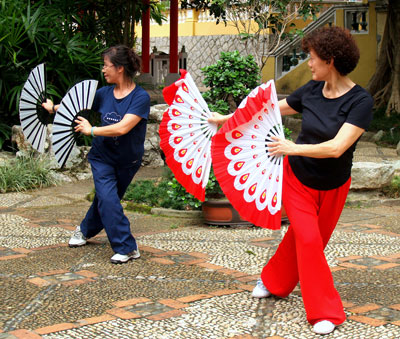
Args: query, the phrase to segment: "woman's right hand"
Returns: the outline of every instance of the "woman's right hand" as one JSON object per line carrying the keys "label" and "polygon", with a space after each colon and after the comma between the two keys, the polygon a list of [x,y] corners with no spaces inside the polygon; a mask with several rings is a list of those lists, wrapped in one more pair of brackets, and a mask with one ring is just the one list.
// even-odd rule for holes
{"label": "woman's right hand", "polygon": [[51,99],[47,99],[45,100],[47,101],[42,103],[42,107],[47,110],[50,114],[54,114],[58,108],[60,106],[58,105],[54,105],[54,104]]}

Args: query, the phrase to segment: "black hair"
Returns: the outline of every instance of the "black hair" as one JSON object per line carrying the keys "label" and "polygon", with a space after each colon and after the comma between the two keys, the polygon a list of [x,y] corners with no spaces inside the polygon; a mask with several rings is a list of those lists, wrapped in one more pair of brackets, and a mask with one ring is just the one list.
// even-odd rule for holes
{"label": "black hair", "polygon": [[110,61],[114,66],[119,67],[121,66],[124,67],[124,75],[128,78],[134,78],[140,69],[141,67],[141,59],[134,51],[134,50],[124,45],[118,45],[109,48],[102,53],[102,59],[104,60],[105,57],[108,57]]}

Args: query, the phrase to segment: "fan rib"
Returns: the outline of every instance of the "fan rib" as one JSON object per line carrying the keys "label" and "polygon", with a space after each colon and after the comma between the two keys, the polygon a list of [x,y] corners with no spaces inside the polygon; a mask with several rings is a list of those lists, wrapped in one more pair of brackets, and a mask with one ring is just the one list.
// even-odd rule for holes
{"label": "fan rib", "polygon": [[[39,80],[37,79],[36,78],[35,72],[32,73],[33,78],[35,82],[36,86],[37,89],[41,90],[40,92],[43,92],[42,89],[42,84],[39,70],[38,73]],[[38,98],[43,99],[41,98],[40,97],[40,93],[38,94]],[[34,87],[33,84],[32,87]]]}
{"label": "fan rib", "polygon": [[[55,125],[58,126],[59,126],[71,128],[71,134],[73,134],[72,129],[70,124],[62,123],[63,122],[59,122]],[[54,135],[62,133],[65,133],[65,131],[57,131],[53,133]]]}
{"label": "fan rib", "polygon": [[[273,141],[271,137],[276,136],[280,138],[284,138],[276,95],[273,82],[271,81],[266,84],[261,85],[252,91],[242,102],[232,117],[223,126],[213,138],[212,149],[214,172],[225,194],[242,217],[258,226],[276,229],[280,228],[281,187],[282,179],[282,156],[269,156],[267,143]],[[239,164],[242,160],[245,163]]]}
{"label": "fan rib", "polygon": [[64,141],[66,139],[70,139],[73,134],[72,132],[64,131],[58,131],[53,134],[54,135],[61,136],[59,137],[58,137],[54,140],[53,145],[55,145],[59,143],[60,142]]}
{"label": "fan rib", "polygon": [[36,107],[37,103],[35,102],[33,102],[21,97],[21,99],[20,100],[27,103],[32,105]]}
{"label": "fan rib", "polygon": [[[164,97],[169,106],[168,110],[165,111],[160,125],[159,132],[161,140],[160,145],[166,157],[166,162],[171,169],[179,183],[190,193],[200,200],[204,201],[205,189],[208,180],[211,167],[211,154],[210,150],[211,138],[217,131],[217,126],[208,122],[206,118],[212,115],[196,86],[193,80],[187,72],[183,72],[180,80],[163,90]],[[179,131],[173,130],[172,125],[175,124],[180,125]],[[176,137],[181,137],[184,139],[176,144],[174,141]],[[174,110],[181,113],[177,116],[173,114]],[[186,153],[177,154],[184,149]]]}
{"label": "fan rib", "polygon": [[31,71],[22,89],[19,102],[19,115],[23,132],[27,140],[32,144],[33,148],[43,153],[46,133],[46,124],[39,120],[38,111],[40,104],[44,102],[45,96],[46,85],[45,81],[46,77],[44,64],[40,64]]}
{"label": "fan rib", "polygon": [[67,93],[62,100],[54,121],[54,126],[52,142],[55,154],[60,167],[64,166],[68,159],[76,142],[76,138],[79,133],[77,133],[73,130],[73,126],[76,116],[85,109],[90,109],[92,104],[97,86],[97,81],[93,80],[85,80],[73,86]]}
{"label": "fan rib", "polygon": [[[23,128],[27,130],[27,132],[30,128],[33,123],[33,128],[37,128],[36,127],[41,125],[39,121],[35,119],[33,119],[28,123],[26,125],[25,123]],[[29,141],[30,135],[30,133],[27,137]]]}
{"label": "fan rib", "polygon": [[61,166],[62,168],[65,164],[69,156],[72,151],[75,141],[74,139],[70,140],[69,141],[69,146],[68,143],[64,144],[59,150],[59,151],[63,150],[63,152],[59,157],[59,161],[61,162]]}
{"label": "fan rib", "polygon": [[[33,118],[35,118],[36,114],[36,112],[34,111],[31,110],[33,109],[25,109],[28,113],[24,114],[25,116],[20,119],[21,123],[28,119]],[[33,112],[30,114],[29,114],[29,112]],[[26,115],[28,114],[30,115]]]}
{"label": "fan rib", "polygon": [[[31,139],[32,133],[36,131],[41,129],[42,128],[44,127],[39,123],[38,123],[34,125],[35,129],[34,127],[30,133],[29,132],[28,139]],[[34,140],[36,139],[37,133],[36,133],[35,137],[32,139]]]}
{"label": "fan rib", "polygon": [[[31,86],[34,91],[36,95],[35,97],[35,95],[31,93],[31,91],[26,88],[23,89],[23,94],[25,93],[27,94],[34,99],[39,98],[41,94],[41,92],[38,92],[36,88],[32,86],[32,83]],[[30,79],[28,79],[29,84],[30,83]]]}

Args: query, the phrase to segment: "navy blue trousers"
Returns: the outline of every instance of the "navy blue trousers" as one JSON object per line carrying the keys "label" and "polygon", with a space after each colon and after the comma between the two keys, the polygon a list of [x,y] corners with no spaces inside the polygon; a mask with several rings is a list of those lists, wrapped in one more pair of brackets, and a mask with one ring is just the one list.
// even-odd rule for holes
{"label": "navy blue trousers", "polygon": [[88,159],[91,165],[96,193],[93,202],[81,224],[81,231],[86,238],[90,238],[95,236],[104,228],[106,232],[112,248],[115,253],[123,254],[127,254],[138,248],[135,240],[130,231],[130,222],[123,212],[123,208],[120,201],[134,176],[140,167],[141,161],[137,161],[133,166],[126,168],[120,168],[110,165],[98,160]]}

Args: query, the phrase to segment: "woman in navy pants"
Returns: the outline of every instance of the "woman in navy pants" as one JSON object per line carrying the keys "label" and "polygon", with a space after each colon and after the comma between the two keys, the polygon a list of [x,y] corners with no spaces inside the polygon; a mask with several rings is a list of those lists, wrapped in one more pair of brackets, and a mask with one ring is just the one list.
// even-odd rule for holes
{"label": "woman in navy pants", "polygon": [[[140,69],[140,58],[133,50],[125,46],[120,45],[109,48],[102,55],[104,64],[102,71],[106,81],[113,85],[100,88],[96,93],[92,108],[101,114],[101,126],[93,126],[83,117],[77,116],[75,131],[93,136],[92,145],[88,157],[92,170],[96,193],[93,202],[81,224],[77,227],[69,242],[69,247],[77,247],[86,245],[87,239],[93,237],[103,229],[105,229],[112,248],[115,253],[111,259],[111,263],[125,263],[132,259],[136,259],[140,257],[139,249],[130,229],[130,223],[124,212],[120,202],[129,184],[140,167],[143,154],[147,121],[150,108],[150,98],[147,92],[134,83],[134,78]],[[58,105],[54,106],[48,99],[43,105],[48,111],[56,112]]]}

